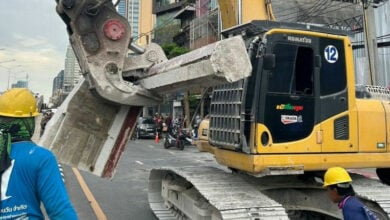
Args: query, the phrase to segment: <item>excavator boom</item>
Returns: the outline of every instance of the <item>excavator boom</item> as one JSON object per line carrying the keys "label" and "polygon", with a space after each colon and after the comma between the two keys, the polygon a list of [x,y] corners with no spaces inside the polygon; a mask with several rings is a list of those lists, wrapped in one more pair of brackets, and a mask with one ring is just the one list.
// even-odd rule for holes
{"label": "excavator boom", "polygon": [[219,8],[221,13],[222,27],[223,30],[226,29],[255,20],[276,20],[272,10],[271,0],[244,0],[246,1],[238,0],[218,0]]}

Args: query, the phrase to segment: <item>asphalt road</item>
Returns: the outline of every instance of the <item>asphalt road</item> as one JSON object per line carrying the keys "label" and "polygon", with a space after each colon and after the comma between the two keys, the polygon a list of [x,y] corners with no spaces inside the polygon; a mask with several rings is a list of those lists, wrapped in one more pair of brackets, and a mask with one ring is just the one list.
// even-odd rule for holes
{"label": "asphalt road", "polygon": [[[153,140],[150,139],[146,140],[133,140],[129,142],[123,155],[118,165],[114,178],[110,179],[104,179],[85,172],[79,171],[106,219],[119,220],[152,220],[156,219],[149,207],[147,197],[147,190],[149,172],[152,168],[174,166],[194,166],[203,165],[218,166],[210,154],[198,151],[195,146],[188,146],[182,151],[174,148],[168,149],[163,149],[163,143],[156,144]],[[64,166],[67,188],[73,204],[81,220],[105,219],[103,217],[98,218],[94,210],[91,206],[91,202],[85,194],[76,178],[72,168]]]}
{"label": "asphalt road", "polygon": [[[149,171],[153,168],[174,166],[175,167],[207,165],[205,166],[215,166],[223,169],[227,169],[216,163],[211,154],[198,151],[195,146],[188,146],[182,151],[174,148],[168,149],[163,149],[163,143],[156,144],[151,138],[147,140],[133,140],[129,142],[123,155],[118,165],[114,178],[110,179],[103,179],[86,172],[79,171],[85,182],[87,187],[90,191],[90,197],[81,187],[80,181],[76,177],[72,168],[64,166],[65,175],[67,188],[73,204],[78,214],[80,220],[93,220],[97,219],[102,220],[106,219],[113,220],[154,220],[156,219],[149,207],[147,196]],[[364,170],[355,170],[356,172],[361,173],[371,178],[376,178],[373,169],[366,169]],[[93,198],[91,201],[91,194]]]}

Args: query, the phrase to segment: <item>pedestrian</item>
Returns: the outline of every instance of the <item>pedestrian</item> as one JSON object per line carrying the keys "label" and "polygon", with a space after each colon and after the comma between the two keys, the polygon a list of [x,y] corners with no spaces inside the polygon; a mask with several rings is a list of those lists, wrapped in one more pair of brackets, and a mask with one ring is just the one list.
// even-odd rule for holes
{"label": "pedestrian", "polygon": [[41,125],[40,136],[42,136],[45,130],[45,128],[47,124],[54,114],[50,109],[49,111],[44,113],[43,115],[43,119],[42,117],[40,124]]}
{"label": "pedestrian", "polygon": [[338,203],[338,208],[342,209],[343,219],[346,220],[374,220],[379,219],[376,215],[356,197],[352,185],[352,180],[350,176],[347,171],[343,168],[339,167],[330,167],[326,172],[324,176],[324,183],[323,187],[327,189],[327,193],[330,198],[334,203]]}
{"label": "pedestrian", "polygon": [[77,215],[70,201],[54,154],[50,151],[35,144],[31,140],[35,127],[35,116],[39,115],[35,98],[28,89],[16,88],[7,91],[0,96],[0,183],[1,187],[0,193],[1,197],[0,206],[0,219],[45,219],[40,207],[42,203],[49,218],[53,220],[60,220],[67,219],[71,220],[78,219]]}
{"label": "pedestrian", "polygon": [[196,115],[194,122],[192,128],[193,126],[194,132],[194,138],[196,138],[197,140],[198,136],[198,131],[201,120],[200,116],[198,115]]}

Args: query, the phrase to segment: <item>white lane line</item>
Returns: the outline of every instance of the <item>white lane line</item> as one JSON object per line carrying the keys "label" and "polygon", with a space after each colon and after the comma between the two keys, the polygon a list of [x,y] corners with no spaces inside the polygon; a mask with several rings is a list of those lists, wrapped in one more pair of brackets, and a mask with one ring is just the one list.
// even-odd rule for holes
{"label": "white lane line", "polygon": [[134,161],[137,163],[141,165],[142,165],[144,164],[140,161]]}
{"label": "white lane line", "polygon": [[148,147],[153,149],[155,147],[152,145],[148,145]]}
{"label": "white lane line", "polygon": [[170,151],[168,151],[170,154],[175,155],[175,153]]}

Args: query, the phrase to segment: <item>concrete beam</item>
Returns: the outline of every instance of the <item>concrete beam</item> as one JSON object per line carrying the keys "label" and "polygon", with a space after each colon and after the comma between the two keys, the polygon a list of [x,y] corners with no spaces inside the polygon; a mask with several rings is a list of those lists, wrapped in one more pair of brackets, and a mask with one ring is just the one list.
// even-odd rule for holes
{"label": "concrete beam", "polygon": [[140,80],[140,85],[150,91],[161,93],[167,93],[180,90],[186,91],[192,88],[201,87],[210,87],[221,84],[233,82],[251,75],[252,67],[246,49],[244,42],[241,36],[234,37],[219,41],[178,57],[172,59],[158,64],[152,67],[147,73],[148,77]]}

